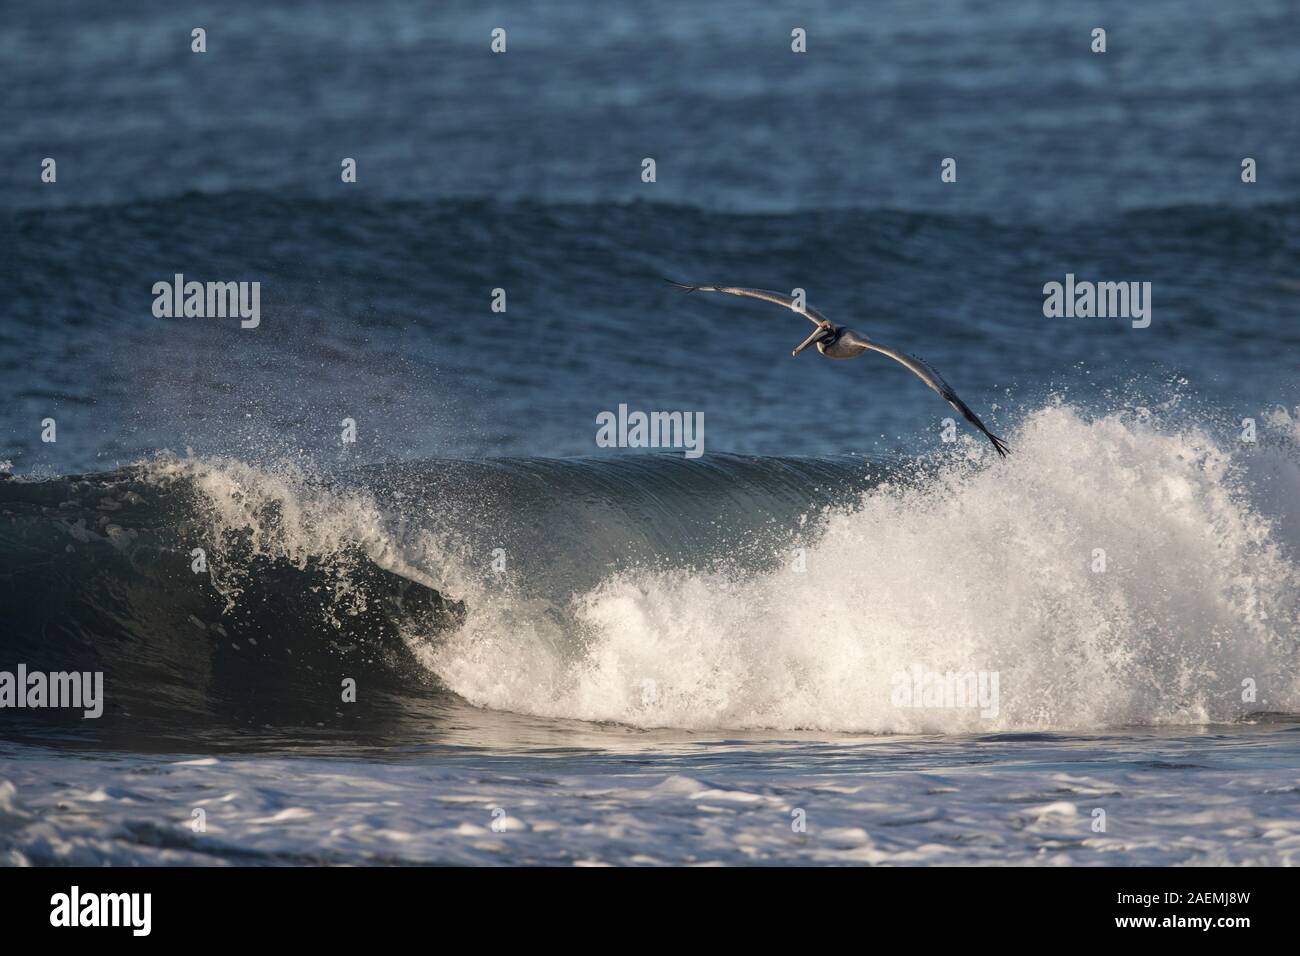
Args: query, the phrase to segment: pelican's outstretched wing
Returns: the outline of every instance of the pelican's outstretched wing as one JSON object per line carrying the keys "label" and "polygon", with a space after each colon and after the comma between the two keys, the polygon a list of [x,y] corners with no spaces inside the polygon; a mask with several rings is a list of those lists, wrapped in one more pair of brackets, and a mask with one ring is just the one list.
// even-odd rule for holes
{"label": "pelican's outstretched wing", "polygon": [[739,287],[693,286],[669,280],[665,280],[675,286],[690,292],[699,291],[724,293],[733,295],[758,299],[783,306],[804,316],[821,327],[834,327],[832,323],[817,310],[805,304],[802,309],[796,308],[794,298],[786,294],[767,290]]}
{"label": "pelican's outstretched wing", "polygon": [[1004,441],[989,431],[975,413],[968,407],[935,369],[924,361],[908,353],[880,344],[853,330],[845,329],[841,334],[841,338],[882,354],[900,363],[915,374],[979,430],[989,438],[999,455],[1004,456],[1009,452]]}

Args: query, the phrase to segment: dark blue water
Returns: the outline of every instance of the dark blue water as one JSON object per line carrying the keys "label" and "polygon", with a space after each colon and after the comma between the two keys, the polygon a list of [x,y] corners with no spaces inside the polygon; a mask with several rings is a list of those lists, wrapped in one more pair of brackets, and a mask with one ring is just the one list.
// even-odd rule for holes
{"label": "dark blue water", "polygon": [[[0,464],[0,564],[0,665],[103,670],[109,692],[103,721],[7,710],[0,726],[0,863],[472,862],[1283,863],[1296,861],[1292,820],[1300,631],[1300,169],[1300,41],[1291,2],[1183,2],[580,3],[156,2],[34,4],[5,12],[0,195]],[[940,439],[950,408],[905,369],[876,354],[841,364],[790,352],[810,327],[772,304],[674,290],[664,279],[803,290],[830,318],[927,359],[1012,450],[1003,463],[961,423],[961,446]],[[916,666],[1001,672],[1005,697],[997,720],[892,706],[887,675]],[[703,460],[597,447],[597,414],[623,406],[704,414]],[[186,280],[260,282],[260,322],[154,316],[153,283]],[[1044,283],[1088,280],[1151,283],[1151,319],[1044,317]],[[1129,823],[1107,835],[1088,828],[1097,804]],[[194,836],[190,817],[207,806],[220,838]],[[786,832],[797,804],[813,827],[796,846]],[[343,677],[361,680],[357,705],[338,701]],[[1093,28],[1106,28],[1108,52],[1090,52]],[[790,51],[793,28],[807,30],[807,54]],[[192,571],[192,548],[204,548],[212,571]],[[193,28],[207,30],[207,53],[190,52]],[[40,182],[43,158],[57,160],[57,183]],[[357,160],[358,182],[339,180],[344,157]]]}
{"label": "dark blue water", "polygon": [[[1246,206],[1296,197],[1294,95],[1300,76],[1292,3],[1276,0],[1229,6],[1210,0],[1007,4],[967,0],[734,3],[497,4],[387,0],[359,5],[302,2],[156,3],[56,3],[10,11],[1,52],[7,67],[4,205],[61,206],[248,189],[339,198],[339,160],[353,155],[361,165],[354,194],[391,199],[493,198],[547,203],[652,200],[726,211],[900,208],[1047,220],[1105,217],[1125,209],[1197,204]],[[64,163],[58,190],[42,188],[31,165],[50,154]],[[959,188],[940,184],[937,164],[946,155],[959,158]],[[1237,164],[1247,154],[1259,160],[1259,183],[1243,191]],[[645,155],[659,159],[659,182],[646,190],[638,176]],[[808,32],[808,54],[791,54],[790,31],[799,26]],[[208,54],[189,52],[193,27],[208,29]],[[507,54],[489,53],[490,31],[507,29]],[[1108,30],[1108,53],[1090,53],[1090,32]]]}
{"label": "dark blue water", "polygon": [[[1026,4],[714,5],[550,4],[543,8],[381,2],[348,9],[316,4],[55,6],[14,11],[2,43],[9,87],[0,186],[0,389],[4,451],[17,472],[91,470],[162,448],[331,457],[344,416],[360,423],[352,458],[595,453],[595,413],[618,406],[704,411],[707,449],[763,454],[878,453],[929,447],[947,407],[885,358],[838,366],[787,352],[805,334],[799,321],[759,302],[684,300],[659,277],[805,290],[833,318],[928,358],[987,421],[1013,429],[1020,407],[1066,385],[1089,402],[1107,390],[1167,398],[1169,381],[1237,418],[1295,399],[1300,266],[1295,91],[1300,71],[1288,4]],[[154,318],[150,286],[179,272],[191,279],[261,281],[262,327],[241,331],[233,321]],[[1095,280],[1152,282],[1152,326],[1138,331],[1121,319],[1044,319],[1042,285],[1070,273]],[[809,53],[790,53],[791,27],[809,31]],[[207,28],[208,53],[190,53],[189,30]],[[1108,29],[1108,53],[1089,52],[1091,28]],[[488,52],[492,27],[507,28],[507,53]],[[58,183],[38,181],[43,157],[58,159]],[[1241,157],[1258,160],[1259,182],[1240,182]],[[358,159],[358,183],[339,181],[343,156]],[[59,422],[58,443],[39,442],[44,417]],[[957,158],[958,182],[941,183],[939,162]],[[658,182],[641,183],[641,159],[657,158]],[[507,313],[491,312],[492,289],[506,289]]]}

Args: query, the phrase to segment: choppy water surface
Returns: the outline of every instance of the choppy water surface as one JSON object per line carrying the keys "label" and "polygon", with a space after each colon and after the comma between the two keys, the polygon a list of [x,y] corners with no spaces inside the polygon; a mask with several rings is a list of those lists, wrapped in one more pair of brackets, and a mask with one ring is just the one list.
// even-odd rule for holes
{"label": "choppy water surface", "polygon": [[[1018,5],[1014,12],[971,2],[740,8],[733,4],[478,9],[384,1],[348,10],[308,3],[16,10],[0,43],[10,83],[3,165],[0,228],[0,669],[102,671],[106,709],[98,721],[46,710],[0,710],[0,860],[9,863],[1003,863],[1096,865],[1297,862],[1300,657],[1300,200],[1293,102],[1299,66],[1288,4]],[[679,293],[662,278],[804,289],[835,320],[926,357],[1013,450],[1003,461],[969,430],[942,442],[947,406],[904,369],[878,356],[840,364],[788,353],[808,328],[764,303]],[[598,448],[596,415],[620,407],[704,414],[704,456]],[[151,287],[180,273],[193,280],[261,281],[261,321],[155,318]],[[1151,323],[1043,316],[1043,288],[1066,278],[1151,282]],[[900,700],[900,673],[997,675],[997,699],[972,708]],[[509,28],[509,53],[493,58],[486,43],[494,25]],[[208,27],[209,54],[189,53],[189,29]],[[57,186],[36,178],[45,155],[59,158]],[[1110,53],[1087,52],[1095,25],[1108,28]],[[809,54],[789,53],[791,27],[808,29]],[[339,183],[341,157],[358,158],[358,183]],[[938,180],[944,156],[959,159],[957,184]],[[1241,183],[1242,157],[1257,159],[1259,182]],[[639,180],[645,156],[657,159],[658,183]]]}

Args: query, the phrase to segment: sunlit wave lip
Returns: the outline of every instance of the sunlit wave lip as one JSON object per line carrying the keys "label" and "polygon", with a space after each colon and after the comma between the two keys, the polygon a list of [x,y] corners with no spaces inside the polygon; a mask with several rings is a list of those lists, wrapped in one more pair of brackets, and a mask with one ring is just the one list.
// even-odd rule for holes
{"label": "sunlit wave lip", "polygon": [[[895,733],[1002,733],[1237,720],[1264,712],[1300,713],[1296,666],[1300,476],[1292,415],[1281,410],[1260,420],[1260,442],[1251,445],[1146,411],[1090,415],[1057,401],[1029,413],[1014,430],[1018,456],[1002,461],[971,439],[927,460],[648,455],[603,458],[451,460],[372,466],[326,476],[229,459],[164,456],[114,474],[0,483],[0,560],[10,585],[6,649],[33,667],[105,667],[111,687],[198,713],[245,706],[251,719],[302,709],[302,694],[333,713],[339,667],[398,693],[452,693],[483,707],[537,716],[659,727]],[[945,674],[986,695],[980,707],[958,706]]]}
{"label": "sunlit wave lip", "polygon": [[[838,731],[970,733],[1231,721],[1257,710],[1300,711],[1298,528],[1294,509],[1300,478],[1293,447],[1233,445],[1198,428],[1163,428],[1151,413],[1087,416],[1065,405],[1049,405],[1029,415],[1015,432],[1019,456],[989,469],[952,461],[923,483],[881,482],[809,526],[771,568],[724,565],[621,570],[572,595],[563,626],[484,596],[473,600],[466,624],[446,639],[418,645],[422,659],[450,688],[480,705],[540,715],[623,722],[644,727],[817,729]],[[938,698],[899,703],[897,677],[919,667],[936,674],[999,675],[1001,700],[995,716]],[[1251,493],[1251,474],[1269,470],[1272,496]],[[580,652],[556,628],[581,636]]]}

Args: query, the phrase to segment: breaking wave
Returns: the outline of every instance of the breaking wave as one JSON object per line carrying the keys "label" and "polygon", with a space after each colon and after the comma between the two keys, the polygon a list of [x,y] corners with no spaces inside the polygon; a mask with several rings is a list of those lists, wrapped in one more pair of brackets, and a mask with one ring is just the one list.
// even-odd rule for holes
{"label": "breaking wave", "polygon": [[[479,706],[534,715],[655,727],[942,733],[1229,721],[1264,712],[1300,712],[1300,469],[1294,415],[1278,410],[1251,445],[1196,425],[1174,427],[1152,411],[1091,415],[1053,402],[1024,417],[1005,462],[966,442],[939,460],[885,464],[857,458],[790,459],[731,456],[435,461],[374,466],[327,478],[232,460],[166,456],[108,475],[0,483],[0,571],[6,610],[5,655],[29,667],[105,669],[110,711],[259,722],[336,723],[340,676],[358,676],[395,708],[412,698],[457,695]],[[916,674],[996,675],[997,698],[992,708],[899,694]]]}

